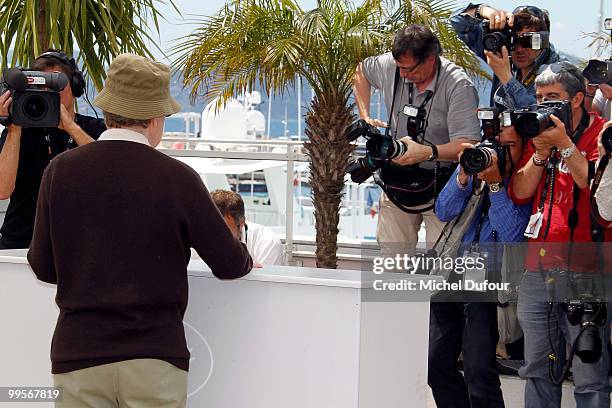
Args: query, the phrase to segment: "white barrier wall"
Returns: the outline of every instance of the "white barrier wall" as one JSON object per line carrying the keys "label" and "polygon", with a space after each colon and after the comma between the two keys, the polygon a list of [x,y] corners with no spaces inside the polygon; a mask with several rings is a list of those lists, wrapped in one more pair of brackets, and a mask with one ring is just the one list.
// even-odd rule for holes
{"label": "white barrier wall", "polygon": [[[428,302],[361,302],[362,281],[359,271],[328,270],[284,267],[265,267],[237,281],[218,281],[201,261],[191,261],[189,268],[190,299],[185,321],[186,335],[192,356],[189,377],[189,407],[244,408],[365,408],[426,407],[427,354],[429,307]],[[37,281],[26,262],[23,251],[0,251],[0,321],[3,331],[0,341],[0,386],[46,386],[51,385],[49,347],[57,313],[54,302],[55,288]],[[28,407],[51,406],[31,403]],[[0,403],[0,407],[14,405]]]}

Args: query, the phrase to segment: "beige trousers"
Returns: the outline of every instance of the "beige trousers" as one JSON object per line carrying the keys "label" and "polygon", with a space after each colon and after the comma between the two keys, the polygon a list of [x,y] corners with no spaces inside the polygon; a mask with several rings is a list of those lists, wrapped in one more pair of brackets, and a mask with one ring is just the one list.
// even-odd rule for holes
{"label": "beige trousers", "polygon": [[[387,256],[392,256],[397,253],[414,255],[418,241],[418,233],[423,222],[425,223],[426,237],[426,243],[420,243],[429,248],[431,248],[440,235],[445,223],[439,220],[434,213],[433,209],[419,214],[410,214],[403,211],[396,206],[390,201],[385,193],[382,193],[380,199],[380,209],[377,227],[377,240],[381,248],[382,253]],[[423,207],[429,206],[432,202]]]}
{"label": "beige trousers", "polygon": [[134,359],[87,368],[53,376],[55,386],[62,389],[62,401],[56,403],[55,408],[185,408],[187,398],[187,372],[176,367],[164,361],[155,359]]}

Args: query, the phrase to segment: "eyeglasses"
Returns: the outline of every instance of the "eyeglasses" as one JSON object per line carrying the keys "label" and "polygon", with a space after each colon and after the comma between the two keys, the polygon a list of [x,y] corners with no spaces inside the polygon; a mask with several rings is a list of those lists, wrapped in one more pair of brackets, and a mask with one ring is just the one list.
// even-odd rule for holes
{"label": "eyeglasses", "polygon": [[413,66],[409,68],[407,68],[399,66],[400,71],[407,73],[410,73],[414,71],[417,67],[421,65],[423,61],[419,61]]}

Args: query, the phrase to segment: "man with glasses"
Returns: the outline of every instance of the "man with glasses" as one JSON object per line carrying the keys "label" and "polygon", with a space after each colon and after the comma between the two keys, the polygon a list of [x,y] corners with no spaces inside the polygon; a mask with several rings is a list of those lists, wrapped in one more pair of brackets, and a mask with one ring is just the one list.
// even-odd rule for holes
{"label": "man with glasses", "polygon": [[[435,168],[449,167],[457,158],[462,143],[478,141],[480,137],[479,123],[475,113],[478,104],[477,93],[470,79],[462,69],[441,56],[442,50],[438,39],[426,26],[410,25],[397,32],[394,38],[391,52],[365,59],[357,68],[353,82],[356,102],[361,117],[374,126],[389,127],[390,135],[403,141],[408,147],[407,152],[395,161],[401,166],[414,165],[433,172]],[[382,193],[377,232],[377,240],[385,252],[390,252],[393,244],[400,244],[407,254],[414,253],[421,224],[424,220],[428,243],[435,242],[444,226],[431,209],[421,212],[422,208],[431,207],[431,202],[409,214],[401,210]],[[370,116],[370,99],[372,87],[383,91],[386,109],[389,114],[389,124]],[[409,105],[424,110],[424,130],[416,135],[408,136],[408,117],[404,108]]]}
{"label": "man with glasses", "polygon": [[[519,6],[511,13],[483,4],[471,4],[453,13],[450,20],[454,29],[462,40],[475,54],[489,65],[494,74],[491,86],[491,94],[489,106],[496,106],[508,109],[521,108],[535,103],[535,78],[541,65],[559,61],[559,56],[552,45],[548,43],[550,28],[550,22],[547,12],[533,6]],[[483,39],[487,26],[489,30],[499,31],[510,27],[513,35],[512,41],[514,49],[510,50],[504,45],[499,53],[484,50]],[[534,38],[540,39],[534,42]]]}
{"label": "man with glasses", "polygon": [[[542,131],[528,143],[517,173],[513,176],[509,191],[514,202],[519,205],[533,200],[533,214],[525,234],[529,239],[524,273],[520,287],[517,312],[525,340],[525,365],[519,369],[519,375],[527,380],[525,391],[525,408],[561,407],[561,370],[566,343],[573,346],[581,330],[580,325],[571,325],[561,303],[573,295],[562,292],[572,281],[567,271],[580,272],[583,279],[588,278],[596,285],[593,272],[601,270],[599,263],[603,256],[592,243],[590,193],[588,186],[589,162],[598,159],[598,136],[605,122],[597,114],[590,114],[584,109],[585,79],[576,66],[563,62],[549,65],[535,80],[537,101],[568,101],[571,105],[572,129],[568,129],[555,115],[549,116],[554,125]],[[610,385],[608,379],[608,352],[604,345],[601,356],[594,362],[586,362],[576,356],[571,360],[576,404],[578,408],[601,408],[610,406]],[[608,324],[596,326],[594,331],[605,344],[610,334],[608,313]],[[607,231],[602,238],[606,243],[610,241],[612,231]]]}

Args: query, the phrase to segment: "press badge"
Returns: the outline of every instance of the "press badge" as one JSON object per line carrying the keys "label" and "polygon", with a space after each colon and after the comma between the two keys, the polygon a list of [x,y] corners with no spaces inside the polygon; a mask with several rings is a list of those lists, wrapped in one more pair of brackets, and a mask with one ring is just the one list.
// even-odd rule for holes
{"label": "press badge", "polygon": [[523,235],[528,238],[537,238],[539,234],[542,225],[543,219],[543,215],[540,210],[535,214],[533,214],[530,218],[529,222]]}
{"label": "press badge", "polygon": [[463,255],[465,269],[464,276],[464,289],[472,291],[484,291],[487,272],[486,266],[488,257],[488,252],[481,252],[474,250],[466,250]]}

